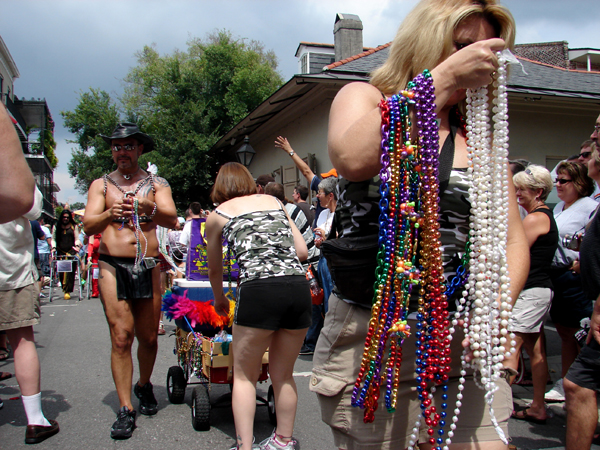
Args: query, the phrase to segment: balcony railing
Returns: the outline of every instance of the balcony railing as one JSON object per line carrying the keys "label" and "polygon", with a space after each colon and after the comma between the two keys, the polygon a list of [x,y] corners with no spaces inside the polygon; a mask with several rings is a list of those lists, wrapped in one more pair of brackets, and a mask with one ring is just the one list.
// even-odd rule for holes
{"label": "balcony railing", "polygon": [[25,121],[19,111],[16,107],[14,103],[7,94],[4,94],[3,100],[12,116],[16,119],[18,124],[20,128],[23,133],[22,137],[26,137],[24,134],[26,130],[26,125]]}

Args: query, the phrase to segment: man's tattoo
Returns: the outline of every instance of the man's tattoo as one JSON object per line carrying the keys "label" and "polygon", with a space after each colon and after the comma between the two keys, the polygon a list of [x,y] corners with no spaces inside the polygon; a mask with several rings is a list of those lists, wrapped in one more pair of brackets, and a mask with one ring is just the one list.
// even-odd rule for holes
{"label": "man's tattoo", "polygon": [[164,178],[156,176],[154,179],[155,183],[157,186],[168,187],[170,186],[167,180]]}
{"label": "man's tattoo", "polygon": [[238,435],[237,438],[238,445],[237,446],[237,450],[242,449],[243,445],[241,435]]}
{"label": "man's tattoo", "polygon": [[150,185],[144,185],[146,186],[142,187],[138,193],[138,196],[141,197],[148,197],[149,194],[152,190],[152,186]]}

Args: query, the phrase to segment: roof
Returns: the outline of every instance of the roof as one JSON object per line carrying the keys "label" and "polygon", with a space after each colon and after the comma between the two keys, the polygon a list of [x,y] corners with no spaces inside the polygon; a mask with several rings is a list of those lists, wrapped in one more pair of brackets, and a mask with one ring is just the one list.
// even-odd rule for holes
{"label": "roof", "polygon": [[19,71],[13,58],[4,41],[0,35],[0,63],[3,63],[9,72],[13,79],[21,77]]}
{"label": "roof", "polygon": [[[326,66],[322,73],[307,75],[295,75],[277,91],[243,119],[217,142],[212,149],[216,151],[234,152],[234,148],[230,143],[233,139],[240,144],[243,136],[260,130],[260,134],[269,134],[269,123],[276,115],[281,114],[281,120],[293,119],[293,108],[300,108],[320,102],[325,95],[333,96],[344,85],[354,81],[368,81],[370,73],[385,62],[388,56],[389,43]],[[525,98],[545,96],[560,99],[583,99],[600,103],[600,73],[566,69],[525,59],[519,58],[527,74],[523,73],[519,68],[512,68],[509,75],[508,88],[509,93]]]}
{"label": "roof", "polygon": [[[518,57],[528,75],[523,74],[517,67],[510,70],[508,85],[509,92],[522,92],[571,97],[600,99],[600,73],[566,69]],[[379,66],[384,63],[388,56],[389,50],[389,43],[367,52],[362,53],[342,61],[336,62],[325,67],[327,71],[343,74],[352,74],[366,76]]]}

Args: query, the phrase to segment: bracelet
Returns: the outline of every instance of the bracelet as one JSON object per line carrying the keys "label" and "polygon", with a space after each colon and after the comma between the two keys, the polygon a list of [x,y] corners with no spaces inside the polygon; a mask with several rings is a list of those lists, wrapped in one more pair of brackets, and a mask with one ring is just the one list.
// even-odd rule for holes
{"label": "bracelet", "polygon": [[289,154],[290,157],[294,157],[292,156],[296,153],[292,150]]}
{"label": "bracelet", "polygon": [[148,219],[153,219],[153,218],[155,215],[157,211],[157,205],[155,201],[154,203],[154,207],[151,213],[148,217],[150,218]]}

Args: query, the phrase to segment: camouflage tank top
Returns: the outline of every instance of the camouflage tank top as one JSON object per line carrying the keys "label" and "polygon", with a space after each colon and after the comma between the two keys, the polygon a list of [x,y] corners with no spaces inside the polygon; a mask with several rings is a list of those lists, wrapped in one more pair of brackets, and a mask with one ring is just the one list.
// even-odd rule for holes
{"label": "camouflage tank top", "polygon": [[292,231],[287,217],[283,210],[269,210],[246,213],[233,217],[217,209],[214,212],[229,220],[223,228],[223,235],[233,250],[240,268],[239,277],[240,284],[246,281],[275,277],[293,275],[304,275],[304,271],[296,253]]}

